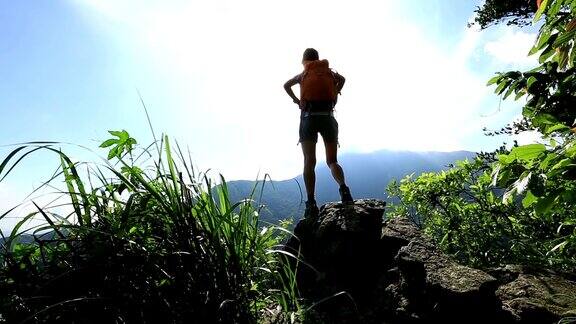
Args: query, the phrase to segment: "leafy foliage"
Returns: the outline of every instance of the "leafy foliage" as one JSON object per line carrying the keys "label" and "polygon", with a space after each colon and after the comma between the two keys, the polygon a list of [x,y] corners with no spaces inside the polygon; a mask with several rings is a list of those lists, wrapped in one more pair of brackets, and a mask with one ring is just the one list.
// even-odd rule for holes
{"label": "leafy foliage", "polygon": [[574,2],[558,0],[552,1],[553,5],[548,1],[543,2],[540,13],[547,12],[546,23],[542,26],[536,42],[529,54],[539,54],[539,61],[541,65],[529,71],[524,72],[514,71],[499,73],[489,81],[488,85],[497,84],[495,92],[505,99],[514,94],[516,100],[527,96],[528,100],[523,110],[523,115],[533,129],[536,129],[547,136],[556,133],[567,135],[575,121],[576,113],[574,109],[576,102],[575,92],[576,86],[574,40],[576,36],[576,18],[573,12]]}
{"label": "leafy foliage", "polygon": [[[50,150],[60,157],[60,171],[52,180],[62,176],[66,189],[63,193],[69,202],[70,215],[53,214],[50,207],[38,210],[24,218],[3,241],[0,253],[0,312],[2,320],[12,323],[202,323],[254,322],[270,305],[280,305],[285,312],[296,311],[300,308],[293,274],[284,259],[290,255],[279,252],[278,244],[289,233],[282,228],[260,223],[258,209],[251,196],[235,204],[230,201],[225,181],[215,187],[206,175],[198,177],[177,146],[177,162],[167,136],[161,141],[157,158],[151,168],[139,168],[132,157],[136,142],[126,131],[109,133],[115,137],[104,142],[100,147],[110,147],[109,159],[116,161],[118,168],[106,160],[104,166],[96,167],[86,166],[86,173],[80,173],[80,163],[73,162],[52,144],[31,143],[17,148],[0,165],[0,176],[5,176],[27,155],[38,150]],[[44,217],[46,224],[36,228],[23,229],[27,220],[36,216]],[[26,243],[19,239],[27,231],[33,231],[35,243]],[[93,178],[98,180],[99,185],[93,185]],[[144,155],[153,155],[144,150]]]}
{"label": "leafy foliage", "polygon": [[421,220],[427,232],[449,252],[469,264],[485,266],[514,262],[573,271],[576,265],[576,140],[574,133],[576,116],[576,0],[543,0],[534,15],[534,20],[545,19],[537,39],[529,54],[539,56],[539,66],[525,72],[511,71],[498,74],[487,83],[496,86],[495,93],[506,99],[514,94],[515,100],[526,100],[522,113],[522,121],[506,127],[501,133],[516,134],[533,129],[541,135],[541,142],[520,146],[516,145],[510,150],[501,149],[491,155],[486,154],[474,163],[464,163],[449,172],[425,175],[415,180],[407,179],[391,188],[391,193],[401,196],[402,206],[397,208],[397,213],[411,213]]}
{"label": "leafy foliage", "polygon": [[544,23],[539,33],[538,38],[530,53],[539,55],[540,66],[526,72],[513,71],[499,74],[488,83],[497,85],[496,94],[504,94],[504,99],[514,93],[516,99],[526,97],[526,103],[523,109],[523,116],[530,126],[541,133],[545,144],[530,144],[514,148],[509,154],[501,155],[493,173],[493,180],[508,188],[506,199],[521,198],[524,207],[531,210],[533,217],[541,221],[553,221],[559,236],[549,252],[572,259],[576,248],[576,183],[576,140],[573,127],[576,120],[576,50],[576,0],[543,0],[534,19],[544,18]]}
{"label": "leafy foliage", "polygon": [[497,24],[505,21],[508,25],[527,26],[537,9],[536,2],[535,0],[516,0],[512,1],[506,0],[486,0],[483,5],[475,10],[476,14],[473,24],[478,25],[482,30],[494,24]]}
{"label": "leafy foliage", "polygon": [[[557,228],[562,221],[557,217],[543,219],[538,217],[537,211],[540,206],[509,200],[511,197],[507,191],[494,185],[492,177],[492,165],[482,158],[462,161],[449,170],[438,173],[426,173],[415,179],[408,177],[388,187],[389,194],[400,197],[401,201],[389,214],[393,216],[408,215],[423,227],[424,231],[445,251],[463,263],[482,268],[512,263],[529,264],[538,267],[551,267],[561,270],[569,270],[576,266],[576,260],[570,259],[575,251],[554,249],[571,227]],[[562,217],[574,217],[574,212],[569,211]]]}
{"label": "leafy foliage", "polygon": [[103,142],[100,146],[102,148],[106,148],[112,146],[114,146],[109,150],[108,159],[112,159],[113,157],[122,158],[124,151],[127,153],[131,152],[133,148],[133,145],[137,144],[137,141],[129,136],[128,132],[124,130],[120,131],[109,131],[109,133],[118,139],[112,138],[107,140]]}

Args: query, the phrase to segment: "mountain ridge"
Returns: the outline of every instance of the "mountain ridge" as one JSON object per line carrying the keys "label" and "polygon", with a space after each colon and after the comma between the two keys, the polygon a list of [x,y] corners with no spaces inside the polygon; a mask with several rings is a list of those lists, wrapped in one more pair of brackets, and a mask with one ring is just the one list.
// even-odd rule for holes
{"label": "mountain ridge", "polygon": [[[468,151],[439,152],[433,151],[424,152],[380,150],[370,153],[350,153],[342,154],[339,158],[339,162],[343,167],[347,183],[351,190],[354,198],[374,198],[384,200],[390,200],[385,193],[386,186],[393,180],[399,180],[412,173],[418,175],[424,172],[434,172],[442,170],[459,160],[469,159],[474,157],[477,153]],[[267,206],[261,211],[262,220],[274,223],[282,219],[291,219],[298,220],[302,214],[306,194],[302,173],[290,179],[276,181],[272,180],[263,181],[241,180],[234,180],[226,182],[232,202],[247,198],[254,189],[253,199],[258,203]],[[340,200],[337,183],[332,179],[330,171],[324,162],[316,164],[316,199],[319,204]]]}

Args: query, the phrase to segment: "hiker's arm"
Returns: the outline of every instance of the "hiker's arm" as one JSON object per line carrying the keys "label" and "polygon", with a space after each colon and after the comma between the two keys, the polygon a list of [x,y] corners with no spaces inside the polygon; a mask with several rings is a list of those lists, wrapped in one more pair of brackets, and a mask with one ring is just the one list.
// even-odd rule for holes
{"label": "hiker's arm", "polygon": [[284,88],[288,95],[292,98],[293,102],[299,105],[300,104],[300,100],[294,93],[291,87],[298,83],[298,79],[299,78],[295,77],[289,80],[284,84]]}
{"label": "hiker's arm", "polygon": [[335,74],[336,82],[337,93],[338,92],[340,94],[345,82],[345,78],[341,75],[337,73],[333,73]]}

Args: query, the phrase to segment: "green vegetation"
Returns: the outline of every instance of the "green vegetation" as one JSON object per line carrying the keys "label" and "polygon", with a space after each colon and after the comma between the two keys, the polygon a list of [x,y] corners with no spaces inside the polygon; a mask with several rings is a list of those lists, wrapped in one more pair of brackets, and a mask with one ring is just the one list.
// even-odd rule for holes
{"label": "green vegetation", "polygon": [[[0,179],[5,178],[24,157],[39,150],[47,150],[56,154],[60,161],[59,171],[47,184],[63,178],[66,189],[63,193],[68,203],[37,210],[24,218],[4,240],[0,253],[0,323],[253,323],[269,309],[281,307],[282,312],[295,314],[299,308],[294,276],[284,259],[288,254],[279,250],[278,245],[289,233],[282,228],[260,223],[258,209],[251,196],[235,204],[230,201],[225,181],[215,187],[205,174],[196,176],[190,160],[185,158],[178,146],[173,150],[167,136],[156,142],[156,154],[151,154],[149,149],[140,149],[126,131],[110,131],[114,137],[101,144],[109,150],[108,159],[100,166],[73,162],[52,143],[30,143],[14,149],[0,165]],[[25,228],[26,221],[37,216],[44,217],[46,224],[35,228]],[[21,243],[25,231],[35,235],[35,243]],[[153,162],[151,167],[140,168],[136,162],[144,158]],[[55,207],[71,209],[68,215],[59,215],[52,211]]]}
{"label": "green vegetation", "polygon": [[523,264],[569,271],[576,266],[573,249],[557,245],[565,241],[565,235],[572,235],[574,227],[567,225],[565,218],[574,218],[574,212],[558,208],[555,213],[547,217],[541,217],[539,206],[525,207],[521,200],[515,199],[505,190],[494,185],[492,175],[492,165],[480,157],[473,160],[460,162],[452,169],[438,173],[426,173],[415,179],[408,177],[390,186],[389,193],[401,198],[401,203],[395,206],[391,215],[410,215],[421,224],[427,234],[435,240],[444,251],[452,255],[458,260],[471,266],[483,268],[505,264]]}
{"label": "green vegetation", "polygon": [[492,25],[504,22],[508,25],[525,26],[531,23],[531,19],[537,10],[537,0],[516,0],[512,1],[506,0],[486,0],[481,7],[478,7],[475,11],[476,14],[472,25],[476,25],[483,29],[487,28]]}
{"label": "green vegetation", "polygon": [[541,134],[541,142],[497,151],[491,154],[484,154],[473,162],[463,162],[450,171],[424,175],[415,180],[408,178],[390,188],[392,194],[400,196],[402,201],[394,213],[410,213],[421,221],[427,232],[447,251],[466,263],[482,266],[487,266],[505,263],[522,263],[574,272],[576,264],[576,139],[574,134],[576,115],[576,0],[544,0],[534,16],[535,21],[544,20],[536,42],[530,53],[539,57],[539,66],[526,72],[514,71],[498,73],[487,85],[496,85],[495,92],[505,99],[512,95],[526,100],[522,113],[523,119],[503,128],[498,134],[515,134],[532,130]]}

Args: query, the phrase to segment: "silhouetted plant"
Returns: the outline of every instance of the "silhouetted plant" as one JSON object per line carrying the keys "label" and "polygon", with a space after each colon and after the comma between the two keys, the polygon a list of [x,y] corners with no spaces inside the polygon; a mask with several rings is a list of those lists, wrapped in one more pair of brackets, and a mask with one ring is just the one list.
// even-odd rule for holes
{"label": "silhouetted plant", "polygon": [[[298,294],[293,281],[295,276],[280,258],[278,244],[289,233],[280,227],[260,223],[258,206],[251,196],[237,203],[230,202],[224,177],[216,187],[206,174],[196,175],[189,157],[185,158],[178,145],[174,151],[166,135],[157,144],[156,156],[147,148],[136,154],[137,142],[125,131],[110,131],[113,137],[100,145],[109,149],[108,159],[100,166],[72,162],[68,156],[55,147],[58,143],[44,142],[27,143],[13,150],[0,165],[0,179],[5,178],[24,157],[39,150],[49,150],[60,158],[60,170],[46,184],[63,177],[66,190],[62,192],[69,201],[70,215],[53,214],[51,207],[41,208],[22,219],[4,241],[0,255],[0,306],[1,322],[18,323],[252,323],[268,308],[280,305],[285,313],[299,311]],[[44,217],[45,225],[30,229],[24,228],[27,221],[36,216]],[[154,157],[151,168],[136,165],[141,157]],[[20,242],[26,231],[32,231],[36,242]],[[0,215],[0,219],[10,214],[10,210]]]}

